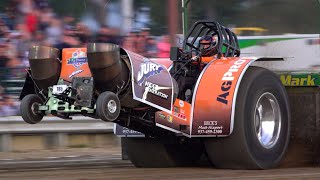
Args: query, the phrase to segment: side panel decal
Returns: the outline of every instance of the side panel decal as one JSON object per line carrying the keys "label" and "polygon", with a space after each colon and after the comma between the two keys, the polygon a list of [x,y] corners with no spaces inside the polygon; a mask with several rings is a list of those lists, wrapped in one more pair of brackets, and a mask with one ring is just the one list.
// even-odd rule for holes
{"label": "side panel decal", "polygon": [[132,69],[131,73],[133,90],[133,98],[136,100],[152,106],[161,110],[171,113],[172,107],[173,90],[173,86],[171,76],[166,67],[153,61],[149,59],[132,52],[126,50],[130,60]]}

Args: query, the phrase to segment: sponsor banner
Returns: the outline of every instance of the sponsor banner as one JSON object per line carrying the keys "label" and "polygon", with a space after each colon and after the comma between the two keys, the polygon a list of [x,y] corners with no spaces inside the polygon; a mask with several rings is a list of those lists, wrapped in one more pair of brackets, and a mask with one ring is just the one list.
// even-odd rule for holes
{"label": "sponsor banner", "polygon": [[295,72],[299,71],[310,72],[319,72],[319,68],[313,69],[320,65],[319,59],[320,57],[320,47],[319,34],[296,34],[294,35],[288,35],[266,36],[255,36],[239,37],[239,43],[241,50],[241,54],[245,55],[265,57],[283,57],[285,61],[270,62],[258,61],[253,64],[256,66],[263,67],[275,72]]}
{"label": "sponsor banner", "polygon": [[176,100],[171,111],[173,112],[169,113],[164,111],[160,111],[156,112],[155,118],[156,124],[160,124],[171,129],[173,129],[189,135],[190,129],[190,120],[191,106],[192,105],[187,102],[177,99]]}
{"label": "sponsor banner", "polygon": [[226,136],[232,133],[234,107],[235,100],[237,89],[237,84],[242,74],[249,63],[254,61],[256,58],[236,58],[224,58],[216,60],[213,63],[209,64],[202,76],[198,81],[199,85],[195,92],[195,97],[193,107],[193,114],[191,135],[202,136],[206,136],[210,135],[215,136]]}
{"label": "sponsor banner", "polygon": [[172,86],[172,81],[170,73],[169,73],[164,65],[158,64],[153,61],[149,59],[132,52],[127,51],[131,62],[132,68],[132,73],[133,89],[134,99],[142,102],[164,111],[171,112],[172,104],[173,91]]}
{"label": "sponsor banner", "polygon": [[319,86],[320,84],[320,74],[281,74],[280,77],[280,79],[283,85],[286,86]]}
{"label": "sponsor banner", "polygon": [[130,129],[117,124],[114,124],[114,134],[120,137],[144,137],[145,135],[143,133],[133,130]]}
{"label": "sponsor banner", "polygon": [[62,50],[62,67],[60,77],[61,78],[67,81],[71,82],[73,77],[90,77],[92,76],[90,70],[88,66],[87,55],[87,49],[85,48],[66,48]]}

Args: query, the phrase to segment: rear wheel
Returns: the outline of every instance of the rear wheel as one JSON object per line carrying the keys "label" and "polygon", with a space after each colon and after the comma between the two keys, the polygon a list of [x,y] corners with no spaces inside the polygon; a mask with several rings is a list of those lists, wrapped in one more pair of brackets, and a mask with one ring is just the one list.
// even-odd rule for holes
{"label": "rear wheel", "polygon": [[42,105],[43,103],[42,99],[38,96],[34,94],[28,94],[30,95],[26,95],[22,100],[20,105],[21,115],[24,121],[30,124],[35,124],[40,122],[43,118],[44,114],[38,110],[39,105]]}
{"label": "rear wheel", "polygon": [[162,142],[158,139],[150,138],[122,138],[122,144],[128,153],[128,157],[133,164],[137,167],[148,168],[161,168],[168,167],[185,166],[189,166],[195,164],[200,158],[204,151],[203,145],[200,141],[194,142],[195,141],[189,142],[184,142],[166,143]]}
{"label": "rear wheel", "polygon": [[221,168],[244,169],[266,169],[274,167],[278,165],[286,152],[289,140],[290,129],[290,114],[287,94],[278,77],[270,71],[263,68],[255,67],[250,67],[245,74],[239,88],[236,104],[234,124],[234,128],[232,133],[229,137],[223,138],[211,138],[205,140],[206,150],[211,161],[216,167]]}

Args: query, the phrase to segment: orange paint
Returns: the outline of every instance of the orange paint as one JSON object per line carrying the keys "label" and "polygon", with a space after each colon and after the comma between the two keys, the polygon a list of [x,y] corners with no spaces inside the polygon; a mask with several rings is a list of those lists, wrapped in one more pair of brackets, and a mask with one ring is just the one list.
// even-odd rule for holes
{"label": "orange paint", "polygon": [[[187,134],[189,134],[190,128],[190,122],[191,104],[190,104],[187,102],[177,99],[176,100],[173,107],[172,106],[172,110],[171,114],[163,111],[160,111],[156,112],[156,122],[170,128],[174,129],[178,131],[181,131]],[[180,129],[181,125],[183,125],[187,128],[185,129]]]}
{"label": "orange paint", "polygon": [[60,77],[61,78],[66,81],[71,82],[73,77],[90,77],[92,76],[87,62],[87,53],[86,55],[87,49],[85,48],[66,48],[62,50],[62,65]]}
{"label": "orange paint", "polygon": [[209,57],[201,57],[200,60],[201,63],[206,63],[206,64],[211,62],[212,61],[216,59],[216,57],[211,56]]}
{"label": "orange paint", "polygon": [[236,87],[239,80],[240,76],[249,63],[255,60],[255,58],[242,58],[237,57],[233,58],[224,58],[216,60],[210,64],[208,66],[204,73],[196,90],[196,95],[194,100],[194,109],[192,125],[192,130],[191,135],[229,135],[231,132],[230,124],[231,126],[231,118],[233,103],[233,98],[235,94]]}

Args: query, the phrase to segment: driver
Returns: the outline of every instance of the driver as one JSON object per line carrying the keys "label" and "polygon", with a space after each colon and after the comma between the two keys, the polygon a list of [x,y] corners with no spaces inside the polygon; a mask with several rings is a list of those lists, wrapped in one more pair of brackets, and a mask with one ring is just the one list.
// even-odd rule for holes
{"label": "driver", "polygon": [[[201,53],[201,61],[204,63],[209,63],[205,61],[211,61],[213,57],[213,56],[217,54],[217,42],[215,38],[211,36],[207,35],[204,36],[202,36],[199,41],[199,49]],[[204,58],[204,57],[208,57],[209,58]]]}

